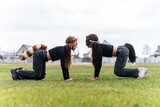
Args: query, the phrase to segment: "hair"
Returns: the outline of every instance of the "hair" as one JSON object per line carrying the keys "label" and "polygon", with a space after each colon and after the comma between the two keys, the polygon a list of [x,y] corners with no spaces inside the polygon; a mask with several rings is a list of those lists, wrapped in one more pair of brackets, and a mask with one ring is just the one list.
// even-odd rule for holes
{"label": "hair", "polygon": [[70,68],[72,63],[71,58],[71,46],[70,48],[69,44],[74,42],[75,37],[69,36],[69,38],[68,36],[66,40],[65,43],[66,41],[65,50],[66,48],[65,55],[65,66],[66,68]]}
{"label": "hair", "polygon": [[125,43],[127,44],[123,45],[129,49],[129,59],[133,64],[136,60],[136,56],[134,47],[130,44],[129,43]]}
{"label": "hair", "polygon": [[[94,67],[96,66],[97,58],[96,54],[97,46],[98,43],[97,42],[93,42],[92,47],[92,63]],[[98,36],[95,34],[91,34],[87,36],[88,39],[94,41],[98,41]]]}

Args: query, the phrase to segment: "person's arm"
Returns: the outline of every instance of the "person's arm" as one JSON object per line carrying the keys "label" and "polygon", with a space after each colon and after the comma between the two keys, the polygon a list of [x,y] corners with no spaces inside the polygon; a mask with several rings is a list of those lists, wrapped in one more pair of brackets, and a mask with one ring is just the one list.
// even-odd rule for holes
{"label": "person's arm", "polygon": [[100,69],[101,71],[102,61],[102,51],[98,51],[97,54],[97,60],[94,73],[94,78],[98,78],[99,77]]}
{"label": "person's arm", "polygon": [[65,67],[65,58],[62,58],[61,61],[61,66],[63,74],[63,76],[64,80],[70,79],[69,78],[69,72],[68,68]]}
{"label": "person's arm", "polygon": [[92,78],[87,78],[90,80],[94,80],[98,79],[101,68],[102,64],[102,50],[100,49],[98,49],[96,55],[97,53],[97,58],[96,65],[94,69],[94,77]]}

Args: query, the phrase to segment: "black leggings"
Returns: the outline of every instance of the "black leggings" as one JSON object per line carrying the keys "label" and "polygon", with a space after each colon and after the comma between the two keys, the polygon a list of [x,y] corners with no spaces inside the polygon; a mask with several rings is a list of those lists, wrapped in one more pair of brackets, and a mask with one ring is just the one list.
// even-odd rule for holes
{"label": "black leggings", "polygon": [[126,65],[127,59],[129,55],[129,51],[127,47],[123,46],[119,46],[117,49],[117,58],[115,64],[114,70],[114,74],[121,77],[133,77],[137,78],[138,76],[138,72],[139,72],[137,68],[124,68]]}
{"label": "black leggings", "polygon": [[45,50],[39,49],[41,50],[36,50],[33,55],[33,71],[29,70],[22,70],[18,71],[18,75],[20,79],[31,79],[40,80],[44,78],[45,78],[46,73],[45,72],[46,67],[46,63],[48,60],[47,55],[47,51]]}

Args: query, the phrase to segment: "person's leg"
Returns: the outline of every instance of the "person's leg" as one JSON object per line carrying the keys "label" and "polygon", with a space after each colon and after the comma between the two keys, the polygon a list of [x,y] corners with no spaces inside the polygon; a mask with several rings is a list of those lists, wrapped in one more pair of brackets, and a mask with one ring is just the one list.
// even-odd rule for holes
{"label": "person's leg", "polygon": [[45,63],[47,60],[47,54],[45,50],[37,50],[33,55],[33,70],[35,71],[27,70],[20,70],[18,71],[18,75],[20,79],[33,79],[40,80],[44,78],[45,76]]}
{"label": "person's leg", "polygon": [[20,70],[17,72],[18,76],[21,80],[26,79],[36,79],[35,76],[36,78],[36,73],[34,71],[30,70],[22,70],[24,69]]}
{"label": "person's leg", "polygon": [[[34,57],[32,58],[36,60],[33,60],[33,71],[34,70],[36,74],[36,79],[40,79],[38,80],[45,78],[45,75],[46,63],[44,62],[48,61],[47,56],[47,51],[43,50],[42,49],[39,55],[40,56],[32,56]],[[40,57],[42,58],[39,58]]]}
{"label": "person's leg", "polygon": [[137,78],[138,76],[138,72],[139,74],[138,68],[124,68],[126,65],[127,60],[129,53],[129,52],[128,48],[124,47],[125,46],[121,46],[117,48],[117,58],[115,64],[114,70],[114,74],[121,77],[133,77]]}
{"label": "person's leg", "polygon": [[43,63],[42,72],[41,79],[45,78],[46,72],[46,63],[45,62]]}

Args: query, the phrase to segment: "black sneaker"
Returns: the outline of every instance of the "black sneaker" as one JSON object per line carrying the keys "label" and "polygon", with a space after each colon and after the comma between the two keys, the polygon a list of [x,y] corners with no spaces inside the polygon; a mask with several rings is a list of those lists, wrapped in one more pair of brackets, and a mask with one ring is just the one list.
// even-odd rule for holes
{"label": "black sneaker", "polygon": [[15,68],[16,71],[19,72],[17,71],[24,69],[21,67],[17,68]]}
{"label": "black sneaker", "polygon": [[13,80],[17,80],[21,78],[18,77],[17,70],[18,69],[11,69],[12,78]]}

